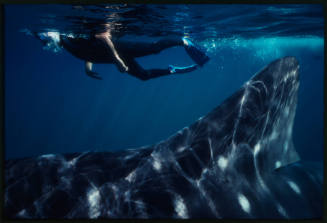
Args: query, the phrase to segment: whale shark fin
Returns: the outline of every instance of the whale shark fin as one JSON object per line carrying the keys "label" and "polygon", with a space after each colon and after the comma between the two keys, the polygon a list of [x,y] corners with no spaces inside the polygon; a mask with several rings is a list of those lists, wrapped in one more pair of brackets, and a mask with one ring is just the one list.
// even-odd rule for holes
{"label": "whale shark fin", "polygon": [[[244,143],[252,151],[256,164],[256,168],[261,172],[267,172],[294,162],[299,161],[299,156],[293,145],[292,136],[293,124],[296,110],[297,100],[297,93],[299,85],[299,66],[297,60],[293,57],[287,57],[274,61],[259,72],[243,85],[240,89],[227,99],[219,106],[207,115],[199,120],[176,136],[180,138],[179,142],[185,142],[181,138],[189,138],[190,131],[193,133],[192,141],[187,144],[201,142],[207,138],[210,142],[210,146],[201,146],[202,150],[201,153],[205,153],[206,148],[211,150],[207,153],[212,155],[212,160],[219,160],[220,155],[228,160],[232,160],[240,154],[240,149],[244,148]],[[188,147],[188,145],[182,143],[176,147],[181,148]]]}

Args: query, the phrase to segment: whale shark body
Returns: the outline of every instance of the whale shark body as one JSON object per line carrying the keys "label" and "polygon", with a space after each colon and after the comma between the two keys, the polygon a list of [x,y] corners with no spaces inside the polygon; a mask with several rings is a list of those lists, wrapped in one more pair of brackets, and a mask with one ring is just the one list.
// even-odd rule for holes
{"label": "whale shark body", "polygon": [[292,130],[296,108],[299,83],[299,65],[294,57],[284,57],[271,63],[255,75],[236,92],[211,112],[169,138],[152,146],[126,150],[114,153],[110,152],[93,152],[49,155],[5,161],[5,218],[187,218],[287,218],[292,219],[321,218],[323,202],[322,190],[322,165],[302,162],[292,143]]}

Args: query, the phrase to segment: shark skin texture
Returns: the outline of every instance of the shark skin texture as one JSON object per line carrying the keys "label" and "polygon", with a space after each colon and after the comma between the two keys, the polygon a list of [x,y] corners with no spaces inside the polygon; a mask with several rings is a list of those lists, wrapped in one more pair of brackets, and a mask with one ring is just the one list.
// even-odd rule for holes
{"label": "shark skin texture", "polygon": [[237,219],[241,218],[278,219],[314,219],[322,218],[323,200],[323,188],[322,165],[302,162],[292,143],[292,131],[297,102],[297,95],[299,84],[299,65],[295,57],[285,57],[274,61],[257,73],[236,92],[208,114],[169,138],[154,145],[135,149],[129,149],[118,152],[91,152],[68,154],[52,154],[5,161],[5,183],[4,214],[5,218],[52,219],[147,218],[218,218]]}

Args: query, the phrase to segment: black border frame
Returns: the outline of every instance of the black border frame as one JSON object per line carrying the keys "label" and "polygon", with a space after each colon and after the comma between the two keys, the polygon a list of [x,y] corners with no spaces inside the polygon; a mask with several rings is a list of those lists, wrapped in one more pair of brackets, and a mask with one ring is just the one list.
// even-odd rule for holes
{"label": "black border frame", "polygon": [[[0,0],[0,72],[0,176],[0,222],[81,222],[146,222],[156,222],[179,221],[202,222],[214,222],[218,221],[223,222],[246,222],[250,221],[259,222],[279,222],[283,221],[292,222],[323,222],[327,221],[327,167],[326,163],[327,159],[327,65],[327,37],[327,3],[322,0],[242,0],[171,0],[92,0],[13,0]],[[323,211],[323,219],[294,220],[288,219],[283,220],[281,219],[274,220],[270,219],[214,219],[210,220],[206,219],[191,219],[187,220],[167,219],[133,219],[129,220],[123,219],[76,219],[69,220],[65,219],[61,220],[57,219],[49,219],[28,220],[30,219],[13,220],[5,219],[4,214],[4,175],[5,147],[5,136],[4,125],[5,117],[4,113],[5,103],[5,79],[4,70],[5,72],[4,53],[5,48],[4,39],[4,5],[7,4],[98,4],[101,3],[115,4],[120,3],[127,3],[176,4],[226,4],[322,4],[324,9],[324,84],[324,94],[323,98],[324,108],[324,126],[323,130],[324,142],[324,173],[323,194],[324,198]]]}

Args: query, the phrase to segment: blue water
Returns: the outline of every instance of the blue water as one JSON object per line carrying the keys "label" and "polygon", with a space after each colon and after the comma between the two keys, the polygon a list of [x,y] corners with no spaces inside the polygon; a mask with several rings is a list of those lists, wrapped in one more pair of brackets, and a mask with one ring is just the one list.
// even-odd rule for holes
{"label": "blue water", "polygon": [[[322,161],[323,151],[323,93],[324,67],[323,6],[313,5],[117,5],[80,6],[60,5],[5,5],[5,155],[6,159],[46,154],[91,151],[110,151],[153,144],[168,137],[184,127],[189,125],[213,109],[234,92],[246,81],[263,67],[275,59],[285,56],[295,56],[300,62],[300,83],[298,104],[293,133],[294,144],[302,159],[314,161]],[[187,74],[167,76],[143,82],[125,73],[120,73],[113,64],[95,65],[95,69],[104,79],[100,81],[86,76],[84,72],[84,62],[63,50],[57,53],[44,49],[40,41],[26,33],[27,30],[40,31],[55,31],[84,34],[97,29],[104,21],[112,25],[112,32],[130,39],[157,39],[172,35],[187,36],[206,48],[211,59],[203,68]],[[177,47],[166,50],[157,55],[137,59],[145,68],[166,67],[170,64],[183,66],[193,63],[182,48]]]}

